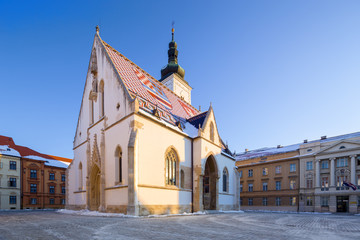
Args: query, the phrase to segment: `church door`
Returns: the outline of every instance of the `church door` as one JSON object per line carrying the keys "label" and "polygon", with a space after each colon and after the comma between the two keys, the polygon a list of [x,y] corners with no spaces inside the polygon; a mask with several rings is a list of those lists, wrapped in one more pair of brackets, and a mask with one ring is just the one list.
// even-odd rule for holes
{"label": "church door", "polygon": [[205,173],[203,179],[203,202],[204,210],[216,210],[216,208],[217,202],[216,204],[217,196],[217,169],[215,160],[211,155],[207,160],[205,166]]}
{"label": "church door", "polygon": [[99,168],[95,165],[92,170],[91,172],[90,183],[90,210],[94,211],[98,211],[100,204],[100,172]]}

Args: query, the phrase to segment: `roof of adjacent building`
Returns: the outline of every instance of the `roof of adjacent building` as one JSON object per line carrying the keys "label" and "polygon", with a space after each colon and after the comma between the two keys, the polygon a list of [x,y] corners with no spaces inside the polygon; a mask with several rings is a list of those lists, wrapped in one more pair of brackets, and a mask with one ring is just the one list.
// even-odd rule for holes
{"label": "roof of adjacent building", "polygon": [[346,134],[332,137],[315,140],[291,145],[268,148],[267,147],[248,151],[236,154],[236,160],[239,161],[255,158],[268,156],[285,153],[299,150],[301,146],[301,145],[314,143],[318,142],[320,143],[324,143],[334,141],[338,141],[345,140],[351,138],[360,137],[360,132],[356,132],[354,133]]}
{"label": "roof of adjacent building", "polygon": [[7,155],[14,154],[10,156],[16,156],[28,159],[36,160],[40,161],[44,161],[46,166],[58,167],[63,168],[67,168],[69,164],[72,160],[71,159],[54,156],[41,153],[30,148],[24,146],[16,145],[12,138],[7,136],[4,136],[0,135],[0,154]]}

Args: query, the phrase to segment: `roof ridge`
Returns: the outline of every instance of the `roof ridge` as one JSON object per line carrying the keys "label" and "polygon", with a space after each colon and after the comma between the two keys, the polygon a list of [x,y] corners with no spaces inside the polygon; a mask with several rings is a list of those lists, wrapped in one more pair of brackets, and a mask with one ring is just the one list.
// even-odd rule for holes
{"label": "roof ridge", "polygon": [[131,60],[129,59],[121,53],[107,43],[103,40],[102,39],[100,40],[104,43],[103,44],[110,48],[116,53],[120,55],[122,57],[132,65],[133,65],[145,74],[152,79],[156,81],[156,83],[160,85],[170,92],[170,93],[174,94],[177,98],[177,100],[181,100],[184,103],[189,106],[194,110],[199,113],[200,111],[193,106],[187,102],[181,99],[181,97],[179,96],[174,92],[162,83],[156,79],[144,70]]}

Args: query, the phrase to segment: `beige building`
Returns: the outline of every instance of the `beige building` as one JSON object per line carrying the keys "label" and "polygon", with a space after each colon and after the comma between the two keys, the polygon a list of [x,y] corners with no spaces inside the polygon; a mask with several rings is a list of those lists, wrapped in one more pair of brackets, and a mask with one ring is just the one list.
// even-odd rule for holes
{"label": "beige building", "polygon": [[20,171],[21,168],[20,163],[20,154],[15,150],[5,145],[0,145],[0,209],[20,209],[21,198],[20,191],[20,187],[21,183]]}
{"label": "beige building", "polygon": [[[300,201],[299,210],[309,212],[309,211],[324,212],[339,212],[360,213],[360,132],[355,133],[349,134],[329,138],[323,137],[319,140],[309,142],[305,141],[300,148]],[[344,182],[355,185],[356,189],[354,190],[343,184]]]}
{"label": "beige building", "polygon": [[240,175],[240,202],[242,210],[259,210],[282,211],[298,211],[299,181],[299,145],[284,146],[286,147],[279,146],[276,148],[266,148],[244,152],[236,155],[236,165]]}
{"label": "beige building", "polygon": [[97,28],[94,40],[73,147],[74,151],[74,158],[67,171],[67,194],[66,209],[86,209],[111,212],[120,212],[131,215],[161,214],[191,212],[206,210],[229,210],[238,209],[239,202],[237,173],[235,169],[235,159],[220,138],[213,108],[211,107],[203,113],[191,105],[191,87],[185,79],[185,72],[178,63],[177,58],[178,52],[173,33],[168,52],[168,63],[161,71],[161,79],[157,80],[101,39]]}

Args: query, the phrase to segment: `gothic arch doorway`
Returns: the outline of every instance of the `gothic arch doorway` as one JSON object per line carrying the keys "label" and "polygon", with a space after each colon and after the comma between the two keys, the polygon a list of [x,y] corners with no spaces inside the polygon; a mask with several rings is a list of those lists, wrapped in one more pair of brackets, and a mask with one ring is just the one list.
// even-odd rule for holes
{"label": "gothic arch doorway", "polygon": [[95,164],[92,168],[90,176],[90,210],[94,211],[98,211],[99,210],[100,202],[100,170],[98,166],[96,165]]}
{"label": "gothic arch doorway", "polygon": [[208,157],[206,161],[204,174],[203,181],[203,202],[204,210],[215,210],[217,209],[217,205],[218,183],[217,184],[218,178],[218,171],[215,159],[212,155]]}

